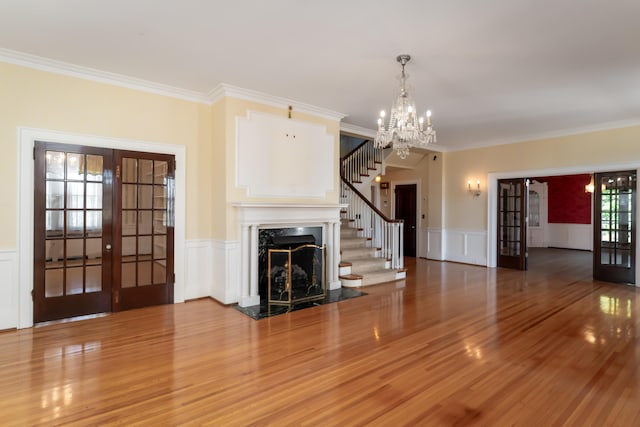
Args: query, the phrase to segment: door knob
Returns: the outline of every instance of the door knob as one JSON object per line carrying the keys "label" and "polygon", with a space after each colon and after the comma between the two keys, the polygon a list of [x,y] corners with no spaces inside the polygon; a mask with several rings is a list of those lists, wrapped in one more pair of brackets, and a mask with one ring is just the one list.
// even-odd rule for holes
{"label": "door knob", "polygon": [[107,244],[106,247],[107,252],[110,252],[112,247],[111,244]]}

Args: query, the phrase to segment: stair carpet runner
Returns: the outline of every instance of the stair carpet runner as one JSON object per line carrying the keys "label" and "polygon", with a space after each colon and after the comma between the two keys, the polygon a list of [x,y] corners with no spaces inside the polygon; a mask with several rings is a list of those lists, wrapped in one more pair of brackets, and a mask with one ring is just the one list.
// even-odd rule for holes
{"label": "stair carpet runner", "polygon": [[340,279],[343,287],[354,287],[365,286],[403,279],[406,277],[406,269],[396,270],[389,268],[390,261],[378,256],[379,249],[371,247],[369,239],[358,236],[359,230],[352,226],[352,221],[343,218],[341,221],[341,250]]}

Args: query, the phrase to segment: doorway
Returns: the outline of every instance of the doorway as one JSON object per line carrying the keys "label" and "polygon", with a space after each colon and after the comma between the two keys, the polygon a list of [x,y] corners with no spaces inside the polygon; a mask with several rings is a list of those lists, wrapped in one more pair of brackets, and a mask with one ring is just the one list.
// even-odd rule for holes
{"label": "doorway", "polygon": [[404,256],[416,257],[416,246],[417,237],[416,232],[417,218],[417,184],[395,185],[395,219],[400,219],[404,221],[403,235],[404,247]]}
{"label": "doorway", "polygon": [[34,323],[77,316],[173,302],[174,210],[174,155],[133,152],[36,141],[34,149]]}

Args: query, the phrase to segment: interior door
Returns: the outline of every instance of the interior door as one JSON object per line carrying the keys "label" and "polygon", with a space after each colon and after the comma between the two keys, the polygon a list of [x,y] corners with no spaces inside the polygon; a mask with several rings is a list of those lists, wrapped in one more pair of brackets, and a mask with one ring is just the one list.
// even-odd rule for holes
{"label": "interior door", "polygon": [[36,142],[34,153],[35,172],[34,177],[34,322],[40,322],[102,312],[111,311],[111,261],[112,231],[111,150],[40,142]]}
{"label": "interior door", "polygon": [[169,155],[122,151],[117,151],[115,155],[116,186],[114,220],[115,232],[118,237],[114,242],[114,254],[116,261],[114,267],[114,296],[113,303],[115,311],[153,305],[173,303],[173,293],[174,277],[173,270],[174,224],[174,157]]}
{"label": "interior door", "polygon": [[528,194],[528,179],[500,179],[498,185],[498,267],[503,267],[523,270],[527,270],[527,250],[526,237]]}
{"label": "interior door", "polygon": [[404,222],[403,236],[404,244],[404,256],[416,257],[416,232],[417,198],[417,187],[414,183],[409,185],[399,185],[395,187],[396,196],[395,215],[395,219],[402,219]]}
{"label": "interior door", "polygon": [[593,275],[596,280],[625,283],[635,283],[635,222],[636,172],[631,170],[624,172],[598,173],[594,176],[595,187],[594,192],[594,250]]}

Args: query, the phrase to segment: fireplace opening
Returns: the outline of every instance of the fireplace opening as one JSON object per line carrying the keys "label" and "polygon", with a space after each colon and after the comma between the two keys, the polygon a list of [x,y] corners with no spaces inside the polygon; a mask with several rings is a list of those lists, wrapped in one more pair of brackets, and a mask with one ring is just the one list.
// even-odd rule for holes
{"label": "fireplace opening", "polygon": [[[259,233],[259,292],[261,304],[273,300],[283,301],[321,294],[324,286],[322,273],[324,266],[324,250],[312,247],[322,245],[322,227],[296,227],[294,228],[268,229],[261,229]],[[273,291],[269,294],[269,283]]]}

